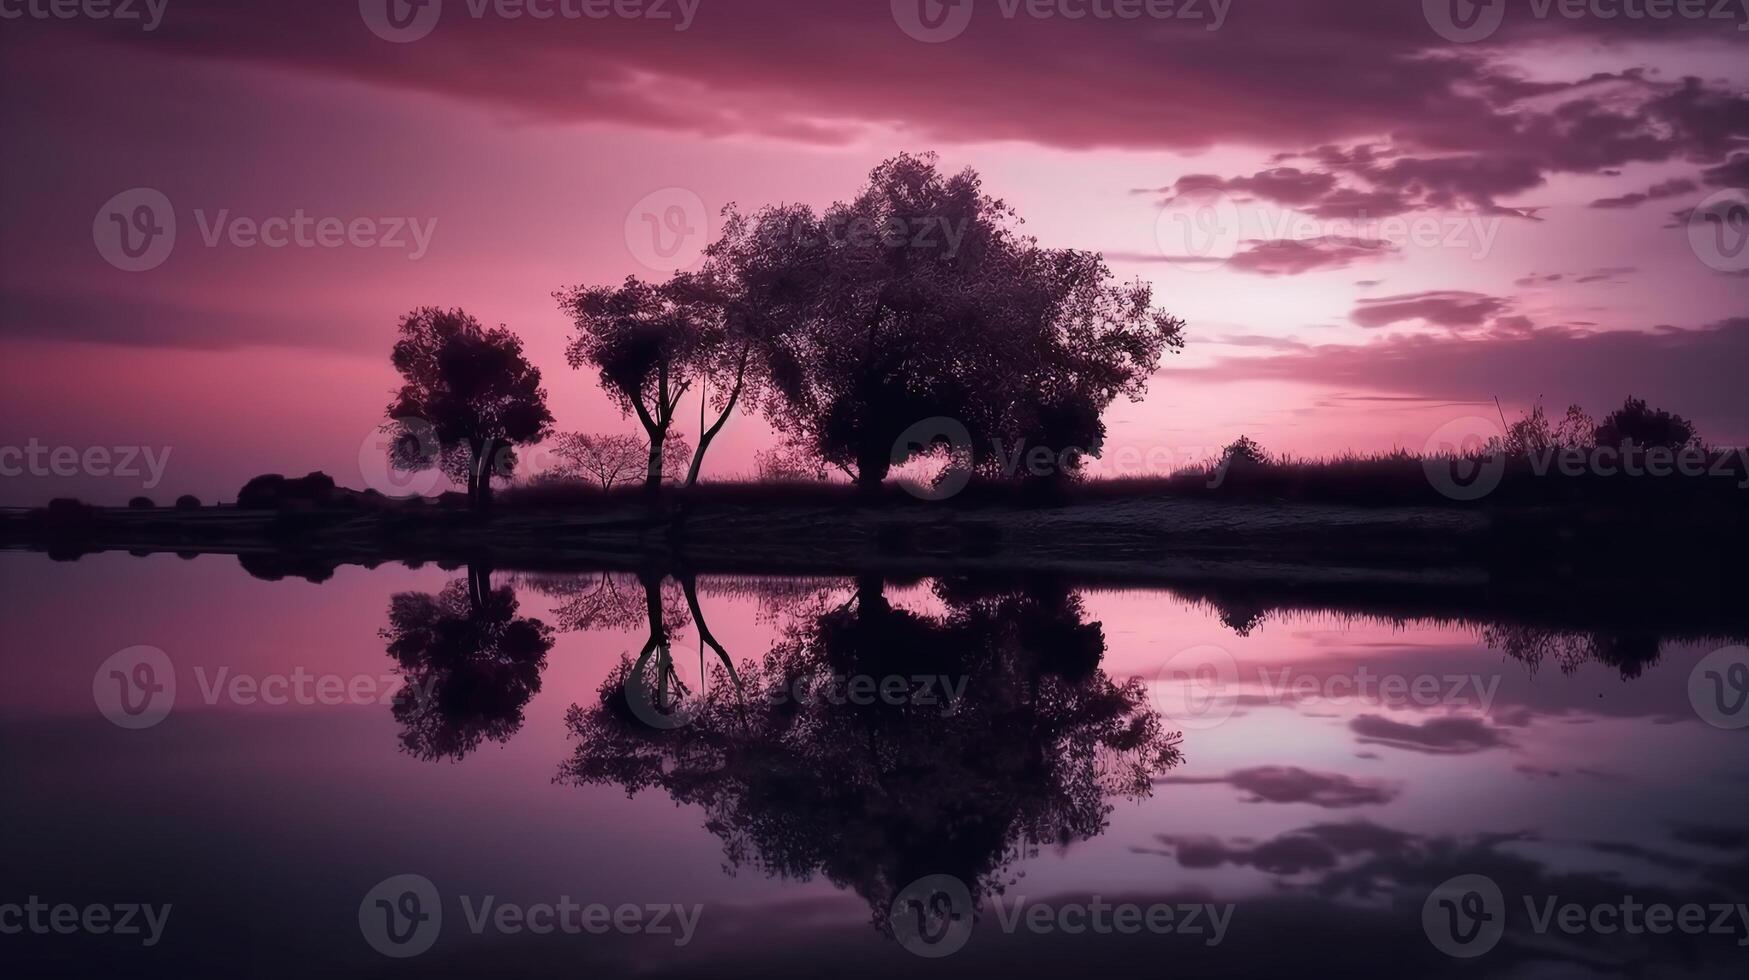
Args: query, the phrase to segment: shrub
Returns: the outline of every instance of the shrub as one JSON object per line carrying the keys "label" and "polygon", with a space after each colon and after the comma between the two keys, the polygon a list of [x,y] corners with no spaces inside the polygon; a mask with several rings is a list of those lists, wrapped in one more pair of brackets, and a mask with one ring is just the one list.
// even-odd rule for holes
{"label": "shrub", "polygon": [[1700,437],[1693,423],[1682,417],[1661,409],[1651,409],[1643,399],[1637,399],[1630,396],[1621,408],[1605,417],[1595,430],[1595,443],[1600,446],[1681,449],[1700,445]]}
{"label": "shrub", "polygon": [[137,496],[130,499],[127,505],[129,509],[138,510],[148,510],[155,509],[156,505],[151,498],[144,496]]}
{"label": "shrub", "polygon": [[185,494],[177,498],[174,505],[176,510],[183,511],[191,511],[201,509],[201,503],[199,499],[192,495]]}
{"label": "shrub", "polygon": [[1261,465],[1269,462],[1268,454],[1259,444],[1246,435],[1242,435],[1228,446],[1222,452],[1222,462],[1227,464],[1250,465]]}

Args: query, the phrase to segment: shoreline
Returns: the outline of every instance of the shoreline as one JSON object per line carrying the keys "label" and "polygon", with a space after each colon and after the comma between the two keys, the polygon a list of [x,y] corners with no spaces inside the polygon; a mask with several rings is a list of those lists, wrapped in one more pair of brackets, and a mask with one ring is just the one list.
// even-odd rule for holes
{"label": "shoreline", "polygon": [[1547,508],[1360,507],[1323,504],[1138,498],[1038,507],[1003,505],[729,503],[669,498],[650,506],[625,502],[597,508],[502,508],[488,515],[418,503],[362,512],[355,509],[241,510],[223,505],[196,510],[88,508],[76,519],[52,519],[46,511],[0,512],[0,546],[69,561],[93,553],[232,555],[256,578],[326,580],[340,567],[402,563],[534,572],[621,572],[644,576],[876,576],[898,582],[931,577],[1048,578],[1084,588],[1162,588],[1234,611],[1310,609],[1404,618],[1490,619],[1547,629],[1613,629],[1673,636],[1749,637],[1749,612],[1741,601],[1743,527],[1702,526],[1693,516]]}

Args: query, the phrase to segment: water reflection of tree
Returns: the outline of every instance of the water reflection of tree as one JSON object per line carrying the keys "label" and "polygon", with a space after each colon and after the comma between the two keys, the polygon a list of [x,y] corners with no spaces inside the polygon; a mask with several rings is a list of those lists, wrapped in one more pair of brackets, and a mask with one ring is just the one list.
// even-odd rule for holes
{"label": "water reflection of tree", "polygon": [[1545,662],[1554,662],[1563,674],[1571,674],[1586,663],[1594,661],[1618,670],[1623,679],[1635,679],[1660,659],[1662,651],[1659,637],[1652,633],[1619,631],[1609,632],[1585,632],[1556,630],[1537,627],[1496,624],[1482,627],[1482,640],[1489,648],[1499,650],[1526,664],[1533,674]]}
{"label": "water reflection of tree", "polygon": [[522,727],[524,706],[539,691],[547,654],[553,643],[551,627],[536,619],[517,616],[518,604],[513,587],[491,588],[489,570],[470,564],[466,578],[454,580],[437,593],[404,592],[391,597],[388,626],[381,631],[405,681],[392,703],[394,718],[402,725],[401,742],[406,752],[426,760],[463,758],[487,739],[503,743]]}
{"label": "water reflection of tree", "polygon": [[[819,875],[864,897],[882,929],[894,894],[924,874],[952,874],[981,896],[1003,889],[1016,859],[1044,845],[1065,846],[1103,832],[1114,796],[1146,796],[1154,776],[1178,762],[1177,736],[1164,731],[1138,680],[1117,685],[1098,668],[1105,642],[1100,624],[1086,622],[1079,598],[1052,586],[990,592],[950,585],[936,588],[947,612],[926,614],[893,607],[878,579],[862,579],[850,600],[795,624],[760,663],[744,663],[740,687],[718,682],[700,699],[691,724],[664,730],[645,725],[627,704],[635,664],[626,659],[603,685],[597,704],[572,707],[567,720],[578,746],[559,777],[569,784],[618,784],[631,793],[654,787],[706,811],[706,826],[723,839],[729,863],[801,880]],[[844,698],[843,677],[940,676],[965,683],[955,702]]]}

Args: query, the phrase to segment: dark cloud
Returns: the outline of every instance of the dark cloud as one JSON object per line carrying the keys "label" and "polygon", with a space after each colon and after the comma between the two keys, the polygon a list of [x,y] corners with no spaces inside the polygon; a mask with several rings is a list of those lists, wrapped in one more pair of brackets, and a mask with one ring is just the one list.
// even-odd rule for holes
{"label": "dark cloud", "polygon": [[[1596,169],[1638,159],[1719,158],[1746,129],[1742,102],[1698,83],[1656,83],[1638,69],[1566,81],[1531,80],[1505,66],[1501,55],[1559,39],[1682,43],[1699,38],[1734,39],[1733,25],[1684,19],[1511,18],[1486,45],[1451,46],[1431,30],[1419,3],[1359,0],[1333,5],[1290,0],[1251,0],[1215,32],[1206,21],[1004,17],[998,4],[977,4],[966,32],[946,44],[922,44],[900,30],[889,3],[799,4],[786,0],[701,4],[686,31],[674,20],[472,17],[469,4],[447,3],[431,35],[410,44],[385,43],[365,28],[356,2],[178,0],[174,14],[149,35],[106,21],[68,23],[61,35],[83,31],[159,54],[259,64],[495,106],[521,118],[614,123],[715,135],[758,134],[823,143],[845,143],[866,126],[898,123],[927,139],[1022,140],[1063,147],[1199,148],[1221,143],[1298,147],[1392,137],[1412,155],[1383,169],[1376,178],[1433,199],[1471,200],[1537,185],[1537,168]],[[1619,105],[1621,87],[1633,87],[1651,106]]]}
{"label": "dark cloud", "polygon": [[1592,201],[1589,206],[1593,208],[1609,209],[1631,208],[1649,201],[1658,200],[1679,196],[1697,191],[1700,187],[1695,181],[1685,178],[1674,178],[1653,185],[1643,192],[1636,192],[1617,197],[1603,198]]}
{"label": "dark cloud", "polygon": [[1315,772],[1292,766],[1262,766],[1233,771],[1221,777],[1166,776],[1155,781],[1161,784],[1187,785],[1226,784],[1249,795],[1246,801],[1254,803],[1303,803],[1330,809],[1390,803],[1402,791],[1399,785],[1383,781],[1350,777],[1339,773]]}
{"label": "dark cloud", "polygon": [[1349,727],[1363,743],[1433,754],[1467,754],[1510,746],[1510,742],[1501,730],[1490,725],[1486,719],[1463,716],[1436,718],[1416,724],[1402,723],[1378,715],[1361,715],[1351,721]]}
{"label": "dark cloud", "polygon": [[1509,308],[1510,302],[1500,298],[1472,292],[1447,290],[1362,299],[1351,314],[1351,320],[1358,325],[1371,328],[1382,327],[1404,322],[1420,321],[1430,325],[1452,329],[1475,328],[1489,321]]}
{"label": "dark cloud", "polygon": [[[1223,264],[1226,269],[1269,276],[1291,275],[1350,266],[1358,262],[1380,259],[1399,254],[1400,248],[1386,241],[1345,236],[1329,235],[1301,239],[1245,240]],[[1118,251],[1107,253],[1109,258],[1120,261],[1203,264],[1209,261],[1205,258]]]}
{"label": "dark cloud", "polygon": [[1226,268],[1265,275],[1295,275],[1323,269],[1343,268],[1360,261],[1372,260],[1398,253],[1397,247],[1385,241],[1338,236],[1325,236],[1300,240],[1248,241],[1227,261]]}

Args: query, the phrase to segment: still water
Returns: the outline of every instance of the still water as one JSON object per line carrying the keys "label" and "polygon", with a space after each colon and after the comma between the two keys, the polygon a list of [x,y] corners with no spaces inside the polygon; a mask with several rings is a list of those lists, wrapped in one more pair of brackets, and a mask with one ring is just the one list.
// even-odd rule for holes
{"label": "still water", "polygon": [[5,858],[0,876],[0,959],[24,975],[232,976],[525,975],[599,976],[1042,975],[1111,968],[1190,976],[1274,976],[1290,969],[1372,976],[1742,976],[1749,965],[1749,670],[1741,636],[1619,636],[1458,617],[1423,619],[1223,604],[1162,591],[1072,588],[1046,581],[698,578],[694,588],[629,574],[345,566],[324,582],[257,579],[230,557],[92,555],[74,563],[5,552],[6,621],[0,706]]}

